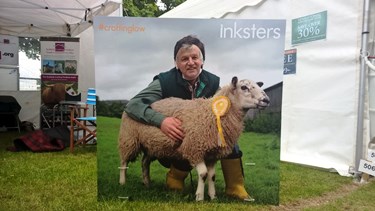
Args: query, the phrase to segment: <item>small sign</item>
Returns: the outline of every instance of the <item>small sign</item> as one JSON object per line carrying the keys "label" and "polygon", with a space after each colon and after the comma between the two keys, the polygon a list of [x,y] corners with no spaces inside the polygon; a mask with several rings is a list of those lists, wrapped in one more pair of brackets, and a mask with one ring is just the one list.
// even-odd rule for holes
{"label": "small sign", "polygon": [[369,174],[370,175],[375,176],[375,163],[373,163],[369,161],[361,159],[360,162],[359,166],[358,171]]}
{"label": "small sign", "polygon": [[14,36],[2,35],[0,35],[0,65],[6,65],[17,66],[19,65],[18,60],[18,54],[19,42],[19,38]]}
{"label": "small sign", "polygon": [[289,50],[285,50],[284,57],[284,68],[283,73],[284,75],[291,74],[296,74],[296,54],[297,50],[295,49],[291,49]]}
{"label": "small sign", "polygon": [[302,17],[296,19],[292,19],[292,45],[308,42],[309,42],[326,38],[327,24],[327,10],[322,12]]}
{"label": "small sign", "polygon": [[368,155],[367,160],[371,161],[375,163],[375,150],[369,149],[368,150]]}

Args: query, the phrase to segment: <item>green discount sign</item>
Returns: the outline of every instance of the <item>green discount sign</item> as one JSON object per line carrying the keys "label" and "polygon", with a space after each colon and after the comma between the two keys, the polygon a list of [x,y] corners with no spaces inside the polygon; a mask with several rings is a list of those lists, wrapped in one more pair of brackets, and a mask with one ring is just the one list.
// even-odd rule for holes
{"label": "green discount sign", "polygon": [[292,19],[292,45],[308,42],[309,42],[326,38],[327,24],[327,11],[323,11],[325,12],[322,12],[306,16],[295,19]]}

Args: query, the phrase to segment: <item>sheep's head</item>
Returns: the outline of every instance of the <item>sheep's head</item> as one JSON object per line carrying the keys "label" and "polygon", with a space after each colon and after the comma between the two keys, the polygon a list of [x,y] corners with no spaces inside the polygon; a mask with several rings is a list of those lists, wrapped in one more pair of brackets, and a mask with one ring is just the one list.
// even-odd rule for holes
{"label": "sheep's head", "polygon": [[238,81],[237,77],[233,77],[231,85],[233,89],[233,94],[234,92],[238,102],[240,102],[240,106],[246,111],[250,109],[258,108],[259,109],[263,109],[269,106],[270,101],[269,98],[264,91],[260,88],[263,84],[262,82],[254,82],[250,80],[246,79]]}

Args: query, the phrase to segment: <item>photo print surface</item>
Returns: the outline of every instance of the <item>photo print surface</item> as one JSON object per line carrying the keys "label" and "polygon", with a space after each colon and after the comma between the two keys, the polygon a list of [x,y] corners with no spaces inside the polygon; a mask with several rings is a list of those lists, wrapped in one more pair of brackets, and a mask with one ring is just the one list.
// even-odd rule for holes
{"label": "photo print surface", "polygon": [[[131,199],[141,201],[178,201],[193,202],[198,177],[195,168],[185,180],[185,185],[182,192],[176,193],[166,189],[166,175],[168,168],[163,167],[157,160],[151,163],[150,175],[152,183],[148,189],[143,185],[141,165],[142,152],[134,162],[130,162],[127,170],[125,186],[119,184],[119,174],[120,159],[118,145],[118,139],[121,121],[121,115],[127,102],[150,84],[155,76],[175,67],[174,48],[177,41],[186,36],[191,35],[199,39],[205,45],[205,60],[202,68],[220,77],[220,87],[230,84],[235,75],[239,80],[247,79],[257,82],[263,82],[262,89],[271,92],[279,87],[282,81],[284,58],[285,20],[217,19],[197,19],[105,17],[96,17],[94,21],[95,64],[96,89],[99,98],[98,107],[98,200],[122,200]],[[244,185],[249,195],[256,200],[252,203],[263,204],[279,204],[279,167],[280,137],[277,133],[259,129],[259,122],[256,118],[271,119],[280,127],[281,105],[275,105],[271,110],[271,105],[262,111],[255,109],[249,110],[244,123],[244,129],[238,141],[239,148],[242,152],[242,163],[244,175]],[[219,201],[230,202],[235,200],[225,194],[225,181],[220,160],[216,164],[216,194]],[[276,92],[275,96],[281,98],[281,93]],[[205,200],[210,200],[206,192]],[[269,96],[272,104],[273,99]]]}

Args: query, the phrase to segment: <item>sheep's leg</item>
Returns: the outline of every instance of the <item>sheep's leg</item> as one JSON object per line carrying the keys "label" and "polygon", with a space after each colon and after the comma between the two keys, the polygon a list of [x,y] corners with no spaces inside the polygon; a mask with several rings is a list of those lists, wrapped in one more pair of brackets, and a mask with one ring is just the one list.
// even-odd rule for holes
{"label": "sheep's leg", "polygon": [[210,196],[211,200],[214,200],[216,198],[215,181],[215,163],[217,162],[212,162],[214,163],[207,164],[208,186],[208,195]]}
{"label": "sheep's leg", "polygon": [[150,165],[152,160],[151,157],[148,156],[145,152],[142,160],[142,168],[143,182],[144,184],[147,188],[150,187]]}
{"label": "sheep's leg", "polygon": [[126,180],[126,171],[128,162],[122,158],[121,159],[121,166],[119,167],[120,171],[120,179],[119,181],[120,185],[124,185]]}
{"label": "sheep's leg", "polygon": [[200,162],[202,163],[197,164],[196,168],[198,175],[198,184],[196,192],[196,201],[200,201],[204,200],[204,187],[205,181],[207,177],[207,168],[204,162]]}

